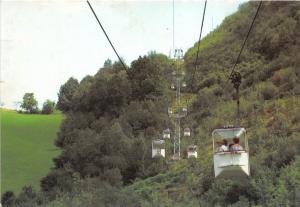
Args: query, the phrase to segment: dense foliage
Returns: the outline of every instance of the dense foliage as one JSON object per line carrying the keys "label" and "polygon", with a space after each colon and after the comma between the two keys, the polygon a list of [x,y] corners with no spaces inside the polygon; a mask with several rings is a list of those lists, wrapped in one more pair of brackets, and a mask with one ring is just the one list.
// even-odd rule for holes
{"label": "dense foliage", "polygon": [[[236,69],[242,74],[243,79],[241,87],[241,123],[249,132],[251,164],[251,177],[246,181],[214,179],[213,175],[210,133],[213,129],[228,124],[234,124],[236,120],[234,97],[234,90],[227,78],[246,34],[259,2],[250,2],[240,6],[239,11],[225,19],[217,29],[204,38],[200,48],[199,65],[194,76],[194,64],[198,43],[185,53],[183,70],[187,73],[189,93],[196,93],[196,97],[192,102],[188,93],[183,100],[193,105],[189,108],[189,115],[182,124],[192,126],[194,137],[182,141],[183,149],[192,141],[199,146],[199,160],[182,160],[171,166],[161,159],[152,159],[150,152],[151,140],[159,137],[161,131],[172,124],[166,114],[167,106],[173,99],[168,88],[170,81],[168,77],[173,68],[171,61],[163,55],[152,54],[133,61],[128,71],[124,71],[119,63],[106,62],[103,68],[94,76],[88,76],[79,82],[73,78],[61,87],[59,94],[58,108],[65,112],[66,118],[62,125],[55,144],[62,149],[61,155],[55,159],[55,167],[41,182],[42,192],[38,195],[47,200],[48,206],[82,206],[84,201],[94,202],[99,206],[109,206],[108,202],[117,202],[113,206],[299,206],[300,198],[300,123],[300,40],[296,34],[300,34],[300,2],[264,2],[250,37]],[[21,195],[16,199],[11,192],[2,197],[8,203],[19,202]],[[45,201],[33,201],[36,205]],[[92,183],[101,183],[96,186]],[[103,191],[112,192],[107,194]]]}
{"label": "dense foliage", "polygon": [[46,100],[43,104],[43,107],[41,113],[44,114],[52,114],[54,112],[55,106],[55,102],[50,100]]}

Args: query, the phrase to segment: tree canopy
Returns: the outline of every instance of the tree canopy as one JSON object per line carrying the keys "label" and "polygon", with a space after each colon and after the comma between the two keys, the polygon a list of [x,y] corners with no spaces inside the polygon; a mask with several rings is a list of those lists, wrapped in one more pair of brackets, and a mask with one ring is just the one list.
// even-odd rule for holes
{"label": "tree canopy", "polygon": [[43,104],[42,113],[45,114],[50,114],[54,112],[55,104],[55,102],[48,99],[49,100],[46,100]]}
{"label": "tree canopy", "polygon": [[22,108],[29,113],[38,113],[38,103],[34,96],[34,93],[25,93],[23,97],[23,101],[21,105],[21,109]]}

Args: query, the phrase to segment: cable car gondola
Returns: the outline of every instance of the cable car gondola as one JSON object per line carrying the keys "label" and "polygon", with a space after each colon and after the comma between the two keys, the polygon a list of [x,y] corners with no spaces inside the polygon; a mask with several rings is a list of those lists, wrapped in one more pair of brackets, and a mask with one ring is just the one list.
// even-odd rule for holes
{"label": "cable car gondola", "polygon": [[[216,178],[226,178],[224,179],[233,178],[246,178],[250,175],[249,156],[249,150],[248,143],[246,135],[246,131],[244,128],[236,127],[232,127],[228,128],[215,129],[212,133],[213,142],[214,164],[214,170]],[[223,140],[223,142],[228,143],[229,146],[232,145],[232,147],[227,149],[222,146],[218,147],[216,143],[218,143],[218,140]],[[233,141],[237,142],[237,141],[241,140],[240,148],[235,150],[234,146]]]}
{"label": "cable car gondola", "polygon": [[166,139],[170,139],[171,137],[171,132],[169,128],[163,131],[163,138]]}
{"label": "cable car gondola", "polygon": [[187,137],[191,136],[191,132],[190,128],[184,128],[184,136],[189,136]]}
{"label": "cable car gondola", "polygon": [[197,158],[197,146],[195,145],[190,145],[189,147],[188,145],[187,152],[187,158]]}
{"label": "cable car gondola", "polygon": [[172,107],[168,107],[168,114],[171,115],[173,114],[173,110]]}
{"label": "cable car gondola", "polygon": [[152,143],[152,158],[157,157],[165,157],[165,141],[163,140],[157,139],[159,140],[153,140]]}

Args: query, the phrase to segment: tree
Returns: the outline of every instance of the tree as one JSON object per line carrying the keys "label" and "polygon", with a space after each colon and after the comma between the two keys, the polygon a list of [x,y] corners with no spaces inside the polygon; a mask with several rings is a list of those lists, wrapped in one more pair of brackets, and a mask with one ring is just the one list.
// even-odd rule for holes
{"label": "tree", "polygon": [[23,97],[23,101],[21,105],[21,109],[22,108],[28,112],[32,114],[38,112],[38,103],[36,99],[34,97],[34,93],[25,93],[25,95]]}
{"label": "tree", "polygon": [[52,114],[54,110],[55,102],[48,99],[48,100],[45,101],[43,105],[42,112],[44,114]]}
{"label": "tree", "polygon": [[112,61],[109,59],[107,59],[104,63],[103,67],[106,68],[110,68],[112,65]]}
{"label": "tree", "polygon": [[[22,189],[21,193],[18,196],[18,200],[17,198],[18,203],[25,207],[26,206],[33,206],[34,203],[36,202],[38,194],[36,193],[32,187],[33,186],[24,186]],[[30,203],[31,205],[29,205]],[[26,204],[28,205],[25,205]]]}
{"label": "tree", "polygon": [[150,58],[149,56],[140,57],[136,60],[132,62],[131,67],[128,73],[129,79],[131,80],[132,84],[132,89],[133,97],[138,100],[142,100],[148,95],[156,95],[161,93],[163,88],[162,80],[163,68],[162,64],[160,64],[159,60],[156,60],[154,55],[153,54]]}
{"label": "tree", "polygon": [[6,192],[2,195],[1,202],[4,205],[2,206],[12,207],[14,205],[16,198],[13,192],[12,191],[8,191]]}
{"label": "tree", "polygon": [[71,77],[65,84],[61,86],[59,91],[58,96],[57,108],[62,111],[65,112],[71,110],[72,106],[72,101],[73,97],[79,86],[78,80]]}

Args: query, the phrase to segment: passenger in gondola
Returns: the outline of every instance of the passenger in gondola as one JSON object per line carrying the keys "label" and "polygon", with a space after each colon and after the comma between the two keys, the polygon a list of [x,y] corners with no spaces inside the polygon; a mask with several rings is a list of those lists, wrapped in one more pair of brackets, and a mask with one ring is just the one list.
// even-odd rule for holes
{"label": "passenger in gondola", "polygon": [[240,141],[238,137],[234,137],[233,140],[233,145],[230,146],[230,150],[233,151],[242,151],[243,149],[244,148],[240,145],[239,141]]}
{"label": "passenger in gondola", "polygon": [[228,151],[228,143],[226,139],[222,139],[224,140],[220,140],[216,142],[219,146],[216,151],[219,152],[223,152]]}

